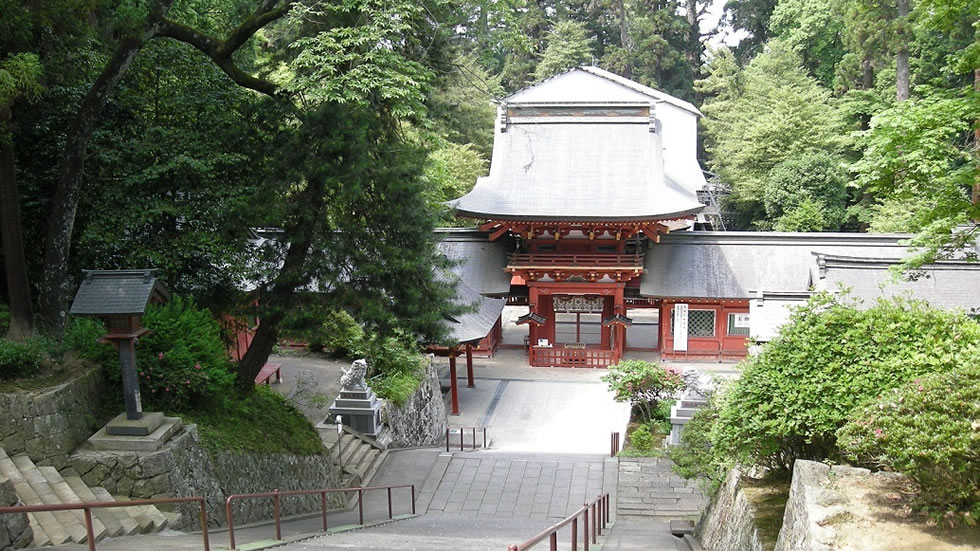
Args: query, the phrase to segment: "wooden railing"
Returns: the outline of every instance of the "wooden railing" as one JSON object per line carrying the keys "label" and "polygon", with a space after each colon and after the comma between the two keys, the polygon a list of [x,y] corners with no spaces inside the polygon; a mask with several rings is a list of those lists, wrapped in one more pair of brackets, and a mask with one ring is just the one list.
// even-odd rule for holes
{"label": "wooden railing", "polygon": [[605,368],[619,362],[618,351],[595,348],[578,348],[542,347],[532,346],[530,350],[530,364],[537,366]]}
{"label": "wooden railing", "polygon": [[557,266],[568,267],[616,267],[639,268],[643,266],[643,255],[589,254],[514,254],[509,257],[508,265],[516,267],[553,267]]}

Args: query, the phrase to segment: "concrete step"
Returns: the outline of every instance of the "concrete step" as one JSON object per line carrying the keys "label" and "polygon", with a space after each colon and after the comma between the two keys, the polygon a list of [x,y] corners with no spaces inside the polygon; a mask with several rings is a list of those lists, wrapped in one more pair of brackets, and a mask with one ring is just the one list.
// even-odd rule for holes
{"label": "concrete step", "polygon": [[40,547],[53,545],[50,539],[44,531],[39,522],[33,513],[28,513],[27,517],[33,533],[33,539],[30,545],[34,547]]}
{"label": "concrete step", "polygon": [[[49,505],[58,504],[58,499],[40,472],[29,458],[25,455],[18,455],[10,458],[20,475],[22,481],[14,483],[17,494],[24,503],[30,505]],[[85,528],[70,511],[59,511],[47,513],[39,512],[34,514],[51,541],[55,545],[71,542],[84,542],[86,538]]]}
{"label": "concrete step", "polygon": [[[163,530],[170,524],[168,518],[152,505],[142,506],[125,507],[140,525],[140,532],[145,534]],[[125,496],[116,496],[115,500],[121,502],[130,501],[130,498]]]}
{"label": "concrete step", "polygon": [[[126,534],[120,522],[113,514],[110,509],[102,508],[94,508],[91,513],[101,522],[105,529],[107,537],[117,537]],[[82,501],[89,502],[96,502],[100,501],[86,484],[78,476],[65,476],[64,479],[68,485]]]}
{"label": "concrete step", "polygon": [[[104,509],[116,518],[122,528],[123,535],[133,535],[139,533],[140,525],[131,515],[128,508],[118,507]],[[105,502],[114,502],[115,500],[105,488],[97,487],[91,487],[91,491],[98,501]]]}
{"label": "concrete step", "polygon": [[367,482],[367,476],[376,463],[382,452],[377,449],[372,447],[360,461],[357,473],[366,484]]}
{"label": "concrete step", "polygon": [[[67,483],[60,474],[54,467],[46,466],[37,467],[57,497],[60,503],[69,504],[82,503],[82,501],[76,493]],[[97,516],[93,514],[92,523],[93,534],[96,542],[106,537],[106,529]],[[72,512],[81,526],[85,528],[85,519],[83,510],[75,510],[70,512]],[[82,540],[75,543],[84,543]]]}

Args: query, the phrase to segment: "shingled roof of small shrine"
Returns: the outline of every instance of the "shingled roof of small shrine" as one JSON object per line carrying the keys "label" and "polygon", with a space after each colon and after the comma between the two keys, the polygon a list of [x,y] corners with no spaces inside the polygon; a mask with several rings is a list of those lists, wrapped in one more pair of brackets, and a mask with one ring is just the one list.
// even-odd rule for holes
{"label": "shingled roof of small shrine", "polygon": [[155,270],[84,270],[85,276],[70,309],[71,315],[88,316],[117,315],[143,315],[148,304],[154,299],[164,301],[169,299],[169,292],[155,276]]}
{"label": "shingled roof of small shrine", "polygon": [[506,244],[502,241],[489,241],[486,233],[474,229],[458,228],[441,228],[436,230],[439,239],[438,246],[439,251],[455,264],[450,269],[459,279],[482,295],[503,296],[508,295],[510,288],[511,274],[505,271],[507,260]]}
{"label": "shingled roof of small shrine", "polygon": [[479,341],[490,333],[499,318],[506,303],[506,299],[485,297],[462,281],[457,281],[457,293],[456,302],[461,305],[469,307],[473,310],[444,319],[444,323],[448,330],[452,339],[460,343]]}

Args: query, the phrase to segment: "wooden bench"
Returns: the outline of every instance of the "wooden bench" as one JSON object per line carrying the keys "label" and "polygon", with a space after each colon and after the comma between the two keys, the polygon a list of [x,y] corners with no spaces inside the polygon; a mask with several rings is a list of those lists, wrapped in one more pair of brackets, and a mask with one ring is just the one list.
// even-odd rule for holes
{"label": "wooden bench", "polygon": [[282,364],[276,363],[266,363],[262,368],[255,378],[255,384],[263,384],[270,385],[274,376],[277,384],[282,382],[281,370]]}

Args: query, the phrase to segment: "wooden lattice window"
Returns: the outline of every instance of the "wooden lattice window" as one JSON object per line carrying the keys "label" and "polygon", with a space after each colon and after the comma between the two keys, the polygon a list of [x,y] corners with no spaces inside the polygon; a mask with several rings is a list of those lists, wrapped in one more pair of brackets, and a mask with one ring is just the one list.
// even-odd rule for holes
{"label": "wooden lattice window", "polygon": [[[688,337],[711,337],[715,336],[715,310],[696,310],[692,309],[688,311]],[[674,335],[674,316],[672,310],[671,315],[670,334]]]}

